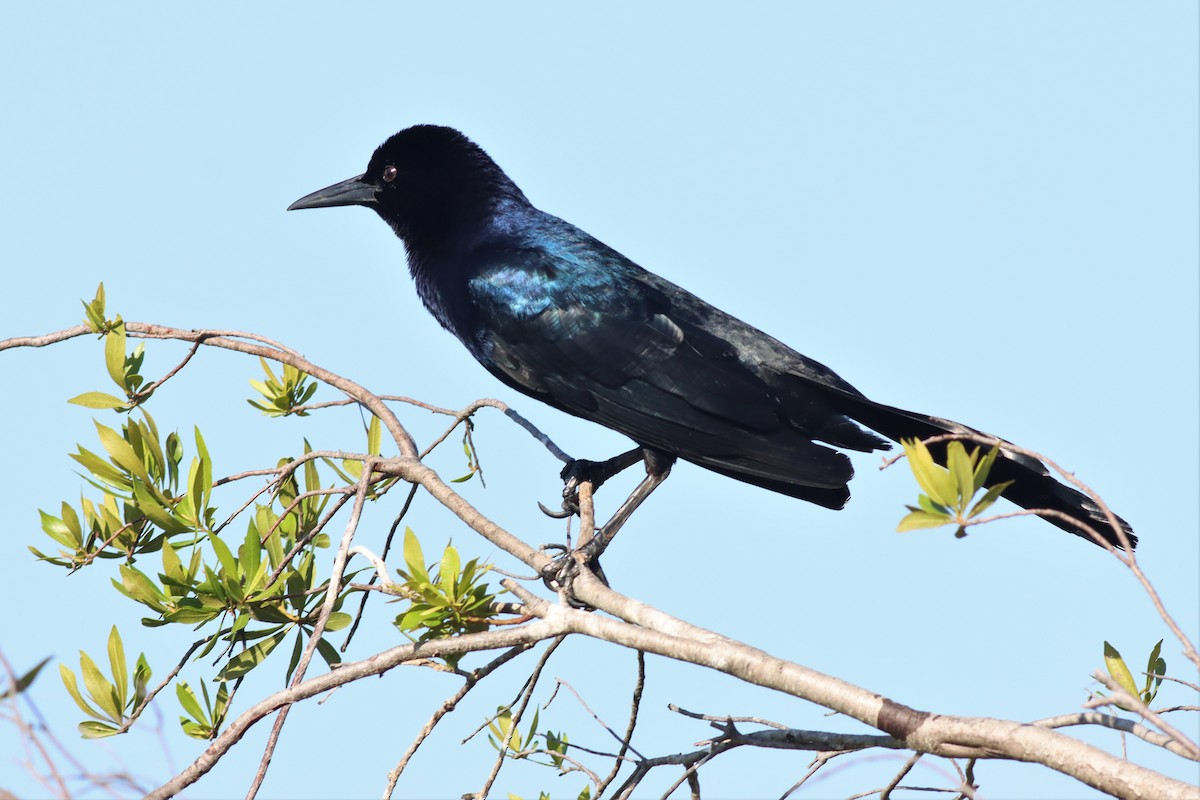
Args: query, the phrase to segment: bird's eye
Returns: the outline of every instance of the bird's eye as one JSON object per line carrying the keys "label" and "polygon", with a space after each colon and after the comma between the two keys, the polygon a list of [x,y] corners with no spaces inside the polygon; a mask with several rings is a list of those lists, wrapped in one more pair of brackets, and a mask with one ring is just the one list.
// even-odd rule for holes
{"label": "bird's eye", "polygon": [[390,183],[394,181],[398,172],[395,166],[390,165],[385,167],[382,173],[382,177],[385,182]]}

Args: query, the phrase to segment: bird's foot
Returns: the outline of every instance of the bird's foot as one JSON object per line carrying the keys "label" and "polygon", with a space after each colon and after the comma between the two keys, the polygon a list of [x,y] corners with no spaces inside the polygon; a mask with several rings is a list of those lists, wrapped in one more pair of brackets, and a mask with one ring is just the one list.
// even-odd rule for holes
{"label": "bird's foot", "polygon": [[572,550],[561,544],[542,545],[541,550],[556,550],[561,554],[542,569],[540,574],[545,585],[565,599],[568,604],[577,609],[593,610],[591,606],[575,598],[573,587],[574,581],[583,569],[588,569],[607,586],[608,582],[599,561],[599,555],[586,543],[579,548]]}
{"label": "bird's foot", "polygon": [[621,470],[613,468],[616,459],[600,462],[583,459],[574,459],[565,465],[559,476],[564,482],[562,497],[561,510],[556,511],[539,502],[539,507],[543,513],[552,518],[561,519],[579,515],[579,486],[585,482],[591,483],[594,490]]}

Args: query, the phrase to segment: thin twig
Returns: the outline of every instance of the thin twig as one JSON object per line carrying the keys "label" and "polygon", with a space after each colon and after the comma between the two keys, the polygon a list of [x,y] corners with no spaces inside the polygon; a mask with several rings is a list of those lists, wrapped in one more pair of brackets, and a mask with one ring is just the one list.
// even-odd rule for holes
{"label": "thin twig", "polygon": [[827,763],[834,758],[838,756],[853,751],[830,751],[826,752],[818,752],[811,763],[809,768],[805,775],[801,778],[780,796],[779,800],[785,800],[801,787]]}
{"label": "thin twig", "polygon": [[637,675],[631,701],[630,716],[625,733],[621,740],[622,744],[618,752],[611,770],[604,780],[598,783],[596,789],[596,800],[600,800],[603,793],[616,777],[624,764],[627,752],[630,748],[638,718],[642,696],[645,684],[645,653],[637,649]]}
{"label": "thin twig", "polygon": [[462,700],[479,682],[497,669],[533,647],[533,643],[525,643],[512,648],[483,666],[463,675],[465,681],[462,687],[442,703],[423,727],[397,764],[389,773],[383,796],[384,800],[389,800],[393,794],[399,779],[412,757],[432,732],[441,719],[453,711]]}
{"label": "thin twig", "polygon": [[1157,727],[1187,751],[1187,758],[1200,762],[1200,747],[1180,731],[1165,721],[1156,713],[1147,707],[1140,697],[1136,697],[1127,691],[1110,676],[1101,670],[1093,671],[1092,677],[1104,684],[1114,694],[1110,696],[1090,701],[1088,705],[1102,699],[1105,704],[1119,704],[1132,710]]}
{"label": "thin twig", "polygon": [[[993,446],[1037,460],[1052,470],[1094,502],[1103,514],[1125,552],[1121,553],[1090,527],[1080,521],[1057,512],[1035,511],[1040,516],[1054,516],[1069,521],[1076,527],[1088,533],[1092,539],[1116,557],[1131,570],[1150,599],[1160,617],[1183,647],[1185,656],[1200,669],[1200,654],[1191,640],[1167,610],[1158,592],[1142,570],[1128,536],[1116,516],[1096,491],[1054,461],[1041,454],[994,437],[966,434],[947,434],[924,439],[925,444],[954,440],[969,440],[988,446]],[[885,461],[881,469],[886,468],[903,458],[905,454],[901,453]]]}
{"label": "thin twig", "polygon": [[880,796],[880,800],[890,800],[893,791],[898,787],[901,782],[911,771],[924,754],[919,752],[914,752],[905,762],[899,771],[885,787],[879,792]]}
{"label": "thin twig", "polygon": [[[324,602],[314,625],[307,644],[296,666],[291,684],[295,688],[302,682],[307,669],[324,633],[326,624],[339,598],[343,576],[352,540],[358,527],[373,472],[373,459],[368,459],[364,464],[362,472],[354,498],[354,504],[332,567]],[[270,734],[258,769],[245,799],[254,800],[264,780],[282,729],[292,705],[285,705],[280,709]]]}
{"label": "thin twig", "polygon": [[624,748],[626,747],[630,750],[640,759],[646,758],[628,743],[628,739],[624,739],[595,712],[586,702],[574,688],[571,684],[561,679],[556,679],[556,684],[560,686],[564,686],[573,694],[576,699],[583,707],[604,730]]}
{"label": "thin twig", "polygon": [[1053,729],[1081,725],[1092,725],[1104,727],[1135,736],[1151,744],[1168,750],[1182,757],[1189,758],[1189,752],[1172,738],[1164,734],[1146,727],[1140,723],[1121,717],[1096,711],[1087,711],[1061,715],[1037,721],[1030,724]]}
{"label": "thin twig", "polygon": [[486,800],[491,788],[495,781],[507,755],[512,735],[516,731],[531,698],[544,667],[553,653],[564,640],[566,636],[559,636],[554,639],[539,659],[526,685],[517,709],[511,718],[511,725],[502,742],[499,743],[499,754],[485,783],[478,797]]}

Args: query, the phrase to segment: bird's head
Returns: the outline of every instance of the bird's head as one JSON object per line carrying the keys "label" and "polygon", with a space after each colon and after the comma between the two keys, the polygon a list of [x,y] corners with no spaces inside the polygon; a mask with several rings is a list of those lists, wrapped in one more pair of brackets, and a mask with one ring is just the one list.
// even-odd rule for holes
{"label": "bird's head", "polygon": [[447,245],[473,232],[472,228],[488,216],[500,198],[525,198],[516,186],[481,148],[457,130],[443,126],[419,125],[397,132],[375,150],[364,173],[309,194],[291,204],[287,210],[353,205],[365,206],[375,210],[411,248],[424,249]]}

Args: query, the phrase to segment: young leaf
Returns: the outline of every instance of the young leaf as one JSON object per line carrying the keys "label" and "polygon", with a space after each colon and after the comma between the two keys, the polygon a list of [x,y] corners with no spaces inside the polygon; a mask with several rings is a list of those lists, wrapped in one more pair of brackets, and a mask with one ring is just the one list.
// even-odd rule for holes
{"label": "young leaf", "polygon": [[976,502],[968,514],[968,518],[974,518],[990,507],[1013,482],[1012,480],[993,485],[988,489],[981,499]]}
{"label": "young leaf", "polygon": [[1154,698],[1166,672],[1166,662],[1160,655],[1163,642],[1161,638],[1151,651],[1147,664],[1145,688],[1142,693],[1142,699],[1148,705]]}
{"label": "young leaf", "polygon": [[263,639],[253,646],[243,651],[229,661],[217,676],[217,681],[226,681],[238,678],[246,674],[261,663],[284,638],[286,631],[280,631],[267,638]]}
{"label": "young leaf", "polygon": [[949,523],[950,519],[945,516],[932,514],[926,511],[909,506],[910,512],[900,522],[897,528],[897,532],[902,532],[939,527]]}
{"label": "young leaf", "polygon": [[93,708],[84,698],[78,686],[75,674],[67,667],[63,664],[59,665],[61,678],[68,693],[76,703],[79,708],[86,714],[97,719],[106,719],[105,715]]}
{"label": "young leaf", "polygon": [[106,393],[97,391],[89,391],[76,396],[68,400],[68,403],[94,409],[122,409],[128,407],[128,402]]}
{"label": "young leaf", "polygon": [[454,591],[459,572],[460,559],[456,550],[449,543],[444,550],[442,561],[439,566],[439,583],[444,594],[449,597],[454,598]]}
{"label": "young leaf", "polygon": [[103,675],[92,659],[84,652],[80,650],[80,659],[81,671],[85,686],[91,699],[110,720],[119,723],[122,718],[122,709],[117,701],[116,689]]}
{"label": "young leaf", "polygon": [[146,470],[142,459],[134,450],[128,441],[114,430],[97,422],[93,421],[98,433],[102,445],[114,464],[147,483],[152,483]]}
{"label": "young leaf", "polygon": [[345,628],[352,622],[352,618],[350,614],[343,612],[332,612],[329,617],[326,623],[325,630],[329,632],[337,631]]}
{"label": "young leaf", "polygon": [[79,723],[77,727],[84,739],[95,739],[109,737],[121,732],[112,726],[104,723],[92,721],[85,721]]}
{"label": "young leaf", "polygon": [[[1111,644],[1104,641],[1104,658],[1108,672],[1115,682],[1129,693],[1132,697],[1138,697],[1139,693],[1131,673],[1120,654]],[[1118,703],[1118,707],[1128,711],[1132,710]]]}
{"label": "young leaf", "polygon": [[378,417],[372,415],[368,428],[368,454],[373,455],[380,455],[382,443],[382,428],[381,423]]}
{"label": "young leaf", "polygon": [[219,535],[209,535],[209,541],[227,578],[237,578],[239,574],[238,565],[229,548]]}
{"label": "young leaf", "polygon": [[404,540],[403,555],[409,574],[413,580],[423,583],[429,583],[430,579],[426,571],[423,553],[420,543],[412,529],[406,526]]}
{"label": "young leaf", "polygon": [[105,336],[105,362],[108,373],[114,383],[124,391],[125,387],[125,366],[126,336],[124,322],[112,327]]}
{"label": "young leaf", "polygon": [[113,625],[108,641],[108,653],[118,707],[123,711],[126,706],[128,698],[128,669],[123,645],[117,627]]}
{"label": "young leaf", "polygon": [[985,485],[992,466],[996,459],[999,453],[999,447],[992,447],[986,453],[978,462],[975,467],[973,476],[974,490],[977,491]]}
{"label": "young leaf", "polygon": [[[968,455],[962,442],[953,441],[948,444],[947,466],[954,483],[957,500],[956,508],[962,510],[965,504],[970,498],[974,490],[974,466],[972,457]],[[972,454],[977,456],[978,449]]]}
{"label": "young leaf", "polygon": [[927,447],[919,439],[902,440],[902,446],[907,456],[915,479],[926,494],[936,502],[947,507],[954,507],[956,499],[953,482],[948,473],[937,465]]}
{"label": "young leaf", "polygon": [[180,681],[176,687],[176,691],[177,697],[184,711],[197,721],[203,723],[209,722],[207,715],[201,706],[197,697],[186,681]]}
{"label": "young leaf", "polygon": [[45,512],[39,510],[42,522],[43,531],[55,541],[67,548],[77,551],[82,543],[81,536],[74,533],[63,520],[51,516]]}

